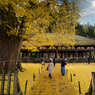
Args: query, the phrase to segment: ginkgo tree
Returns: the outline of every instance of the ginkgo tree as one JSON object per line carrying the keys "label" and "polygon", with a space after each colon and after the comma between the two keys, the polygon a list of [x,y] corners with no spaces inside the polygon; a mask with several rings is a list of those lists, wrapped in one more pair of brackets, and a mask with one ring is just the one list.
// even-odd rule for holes
{"label": "ginkgo tree", "polygon": [[[75,34],[75,30],[74,29],[76,25],[78,17],[78,11],[77,0],[42,0],[42,2],[39,2],[39,0],[0,0],[0,71],[4,67],[6,71],[10,70],[14,71],[16,68],[22,69],[19,59],[20,59],[20,51],[23,40],[27,40],[28,43],[27,43],[25,42],[27,46],[30,45],[29,43],[31,43],[31,46],[32,46],[36,47],[37,45],[42,46],[40,45],[45,45],[50,42],[52,41],[52,45],[51,43],[52,46],[54,42],[45,34],[46,32],[46,28],[47,30],[49,26],[51,28],[51,32],[56,34],[60,32],[60,34]],[[41,43],[39,44],[35,44],[36,42]],[[28,40],[32,39],[31,42]],[[67,42],[68,40],[63,40]],[[67,37],[63,38],[65,39]],[[44,40],[44,44],[43,42]]]}
{"label": "ginkgo tree", "polygon": [[80,3],[74,0],[59,0],[57,1],[61,3],[58,3],[54,4],[53,6],[51,1],[50,7],[54,9],[52,10],[56,10],[54,12],[50,13],[50,15],[52,19],[50,22],[50,23],[48,22],[49,25],[46,26],[46,24],[43,24],[43,28],[45,29],[42,29],[40,33],[38,33],[33,37],[30,39],[26,41],[23,41],[22,45],[22,49],[27,49],[33,51],[38,51],[39,48],[37,47],[46,46],[61,46],[63,44],[67,46],[71,46],[69,45],[73,46],[75,43],[75,28],[78,22],[79,14],[79,9],[78,4]]}

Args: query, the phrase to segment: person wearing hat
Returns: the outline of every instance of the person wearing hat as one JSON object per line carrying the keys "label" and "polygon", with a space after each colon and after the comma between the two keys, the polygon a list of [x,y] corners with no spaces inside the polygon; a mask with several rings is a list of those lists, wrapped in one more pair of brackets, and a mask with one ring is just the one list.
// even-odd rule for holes
{"label": "person wearing hat", "polygon": [[50,60],[53,62],[53,58],[51,56]]}
{"label": "person wearing hat", "polygon": [[41,64],[45,66],[45,64],[44,59],[41,59]]}

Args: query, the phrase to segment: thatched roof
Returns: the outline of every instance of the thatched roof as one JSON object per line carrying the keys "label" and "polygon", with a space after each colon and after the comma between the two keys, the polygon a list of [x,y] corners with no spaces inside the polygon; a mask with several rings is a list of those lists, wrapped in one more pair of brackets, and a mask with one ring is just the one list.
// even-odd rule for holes
{"label": "thatched roof", "polygon": [[[95,47],[95,40],[94,39],[88,38],[87,37],[79,36],[79,35],[72,35],[70,40],[70,37],[67,36],[65,38],[68,39],[69,42],[68,42],[68,44],[67,44],[68,46],[71,46],[72,43],[73,43],[73,46],[81,46],[82,47],[82,46],[90,46],[91,47],[91,46],[94,46]],[[24,49],[29,49],[32,50],[33,49],[33,50],[37,50],[37,47],[46,47],[46,46],[51,46],[50,44],[54,45],[54,46],[59,46],[60,47],[60,46],[66,46],[66,44],[67,42],[65,41],[60,40],[61,39],[60,36],[58,35],[59,38],[57,38],[58,37],[51,34],[52,36],[54,36],[54,38],[53,37],[50,37],[50,35],[49,36],[50,38],[53,39],[53,41],[56,41],[53,44],[51,43],[46,42],[46,40],[43,41],[43,43],[45,43],[45,44],[44,44],[41,46],[41,45],[37,46],[37,43],[35,43],[36,45],[35,45],[34,46],[32,45],[32,46],[29,45],[34,44],[32,42],[28,43],[29,41],[28,42],[27,41],[21,45],[23,45],[22,50],[24,48]],[[76,37],[74,38],[74,41],[72,41],[72,37]],[[56,39],[54,40],[54,39]],[[48,38],[49,39],[49,38]],[[60,39],[59,39],[60,38]],[[40,40],[40,39],[39,39]],[[35,41],[35,40],[34,40]],[[46,42],[46,43],[45,42]],[[65,42],[65,43],[64,42]],[[74,42],[74,43],[73,42]],[[69,45],[68,44],[69,44]],[[26,46],[25,46],[26,45]]]}
{"label": "thatched roof", "polygon": [[77,35],[75,35],[75,45],[95,45],[95,40],[90,38],[85,37]]}

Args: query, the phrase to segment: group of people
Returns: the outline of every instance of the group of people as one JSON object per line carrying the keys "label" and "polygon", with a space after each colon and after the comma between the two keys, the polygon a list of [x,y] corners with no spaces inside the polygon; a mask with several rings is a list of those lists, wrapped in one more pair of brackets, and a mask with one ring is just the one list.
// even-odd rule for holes
{"label": "group of people", "polygon": [[[50,58],[49,62],[48,60],[48,65],[47,69],[49,74],[49,76],[52,80],[52,78],[51,74],[53,73],[53,62],[54,64],[54,68],[55,66],[55,58]],[[65,66],[67,63],[67,61],[63,59],[62,58],[61,65],[61,72],[63,76],[65,73]],[[41,63],[43,66],[43,62],[45,64],[43,61],[43,59]]]}

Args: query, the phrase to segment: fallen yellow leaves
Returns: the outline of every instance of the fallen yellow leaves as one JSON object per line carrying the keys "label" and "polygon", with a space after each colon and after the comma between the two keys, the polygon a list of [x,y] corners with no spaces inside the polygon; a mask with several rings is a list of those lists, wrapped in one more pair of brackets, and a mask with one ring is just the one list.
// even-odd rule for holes
{"label": "fallen yellow leaves", "polygon": [[[25,69],[24,72],[20,72],[20,70],[18,73],[18,77],[21,89],[24,95],[25,90],[25,86],[26,80],[28,81],[27,90],[27,92],[25,93],[29,92],[29,91],[31,87],[32,85],[33,87],[33,82],[34,84],[33,79],[33,73],[35,73],[36,79],[38,78],[39,74],[39,69],[41,74],[42,69],[41,71],[41,64],[38,64],[34,63],[36,64],[30,63],[26,64],[28,63],[22,63],[22,67]],[[4,94],[8,93],[7,92],[7,85],[8,81],[5,81],[4,90]],[[11,86],[10,93],[13,94],[13,81],[11,81]],[[9,78],[7,76],[6,75],[5,79]],[[13,76],[12,75],[11,79],[15,78]],[[1,84],[1,80],[0,82],[0,84]],[[0,85],[0,90],[1,88],[1,87]],[[0,78],[1,79],[1,75]],[[26,95],[27,95],[28,94],[26,94]]]}
{"label": "fallen yellow leaves", "polygon": [[39,78],[37,83],[33,86],[32,87],[29,94],[27,95],[76,95],[76,90],[75,92],[74,88],[68,79],[68,77],[67,76],[63,76],[60,72],[61,72],[60,64],[56,64],[55,68],[54,66],[53,69],[52,79],[49,78],[48,75],[49,77],[47,70],[46,69],[47,65],[45,68]]}
{"label": "fallen yellow leaves", "polygon": [[70,80],[70,74],[72,74],[72,84],[73,84],[76,91],[79,92],[78,80],[79,82],[80,80],[81,94],[81,95],[85,95],[85,93],[87,93],[89,88],[92,75],[91,72],[95,72],[95,63],[91,63],[89,66],[87,63],[70,63],[72,64],[68,64],[66,67],[66,69],[68,69],[67,73],[69,73],[67,75]]}
{"label": "fallen yellow leaves", "polygon": [[[91,77],[91,72],[95,72],[95,64],[93,63],[92,62],[89,66],[87,63],[70,63],[65,66],[65,69],[68,70],[66,75],[64,76],[61,75],[61,68],[59,63],[58,62],[54,68],[53,66],[53,71],[52,78],[51,80],[48,76],[48,73],[46,69],[47,67],[47,63],[44,68],[44,65],[42,70],[41,67],[42,67],[40,63],[22,63],[22,67],[25,69],[24,72],[18,72],[18,76],[21,88],[21,89],[24,95],[25,90],[25,86],[26,80],[28,81],[26,93],[26,95],[64,95],[62,94],[67,95],[79,95],[79,92],[78,81],[80,81],[81,93],[81,95],[85,95],[86,91],[87,92],[90,85],[91,78],[92,76]],[[13,90],[13,82],[11,82],[11,93],[14,93],[12,92]],[[5,92],[6,94],[7,86],[7,82],[5,82]],[[34,82],[33,80],[33,74],[34,72],[36,77],[35,80]],[[70,76],[72,73],[72,82],[69,80],[71,80]],[[40,75],[39,73],[40,70]]]}
{"label": "fallen yellow leaves", "polygon": [[35,64],[31,63],[22,63],[22,67],[25,69],[24,72],[19,72],[18,75],[19,73],[18,77],[20,82],[21,89],[23,93],[25,92],[25,88],[26,80],[28,81],[27,84],[27,88],[26,92],[27,94],[25,95],[28,95],[28,93],[30,89],[33,85],[34,81],[33,80],[33,73],[34,73],[36,77],[35,80],[36,81],[37,80],[39,75],[39,70],[41,74],[42,69],[41,71],[41,64],[39,64],[33,63]]}

